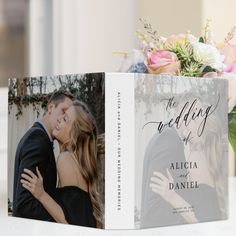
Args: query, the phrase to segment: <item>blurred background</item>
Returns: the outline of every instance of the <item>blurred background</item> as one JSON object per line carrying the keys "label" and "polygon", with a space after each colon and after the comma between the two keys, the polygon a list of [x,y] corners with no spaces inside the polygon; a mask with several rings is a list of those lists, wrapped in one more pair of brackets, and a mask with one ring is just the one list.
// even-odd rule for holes
{"label": "blurred background", "polygon": [[26,60],[25,55],[26,55],[25,50],[25,42],[26,38],[25,29],[25,17],[27,13],[26,6],[26,0],[16,0],[18,1],[10,0],[0,0],[0,86],[6,86],[8,77],[21,76],[25,75],[25,64]]}
{"label": "blurred background", "polygon": [[93,72],[104,71],[117,71],[123,57],[113,52],[128,52],[139,45],[134,31],[140,28],[139,18],[143,18],[150,22],[160,35],[166,36],[177,33],[184,33],[189,30],[198,37],[202,33],[206,19],[210,18],[212,21],[212,27],[217,41],[223,41],[227,34],[236,23],[235,16],[236,0],[214,0],[214,5],[212,0],[164,0],[121,0],[117,1],[113,0],[101,0],[97,1],[89,0],[0,0],[0,86],[6,86],[8,78],[16,77],[46,75],[68,73]]}
{"label": "blurred background", "polygon": [[[0,87],[6,87],[8,78],[18,77],[48,75],[69,74],[88,72],[97,72],[102,71],[113,72],[118,70],[123,57],[113,52],[129,52],[134,48],[138,48],[138,41],[135,33],[140,27],[139,18],[143,18],[150,22],[160,35],[165,36],[178,33],[184,33],[189,30],[196,36],[200,36],[203,31],[207,19],[211,19],[216,41],[222,42],[227,34],[236,24],[235,12],[236,6],[235,0],[167,0],[118,0],[101,0],[97,1],[91,0],[0,0]],[[230,174],[235,176],[235,155],[230,148]]]}

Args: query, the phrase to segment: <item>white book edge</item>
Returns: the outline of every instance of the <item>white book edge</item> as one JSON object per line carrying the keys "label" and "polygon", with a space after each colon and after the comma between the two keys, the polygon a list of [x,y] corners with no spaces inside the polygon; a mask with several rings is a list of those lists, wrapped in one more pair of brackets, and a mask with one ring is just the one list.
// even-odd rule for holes
{"label": "white book edge", "polygon": [[134,131],[135,123],[134,114],[135,116],[134,89],[134,74],[106,73],[105,76],[105,131],[106,135],[105,140],[105,215],[105,229],[134,229],[134,202],[135,184],[134,177],[135,161],[134,152],[135,154],[134,137],[135,133]]}

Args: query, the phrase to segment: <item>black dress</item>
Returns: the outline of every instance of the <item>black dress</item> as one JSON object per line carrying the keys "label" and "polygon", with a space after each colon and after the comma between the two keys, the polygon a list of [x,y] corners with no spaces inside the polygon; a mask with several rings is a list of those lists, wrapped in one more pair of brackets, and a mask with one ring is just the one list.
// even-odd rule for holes
{"label": "black dress", "polygon": [[199,188],[191,189],[190,191],[186,191],[185,195],[184,197],[187,202],[194,207],[194,212],[196,217],[199,222],[210,221],[222,219],[224,219],[225,218],[221,215],[220,208],[218,200],[218,195],[215,188],[212,187],[206,184],[199,184]]}
{"label": "black dress", "polygon": [[74,225],[92,227],[96,227],[96,221],[94,216],[93,215],[93,210],[91,201],[89,193],[76,186],[64,186],[66,187],[58,188],[56,190],[56,200],[58,204],[62,207],[65,217],[68,223]]}

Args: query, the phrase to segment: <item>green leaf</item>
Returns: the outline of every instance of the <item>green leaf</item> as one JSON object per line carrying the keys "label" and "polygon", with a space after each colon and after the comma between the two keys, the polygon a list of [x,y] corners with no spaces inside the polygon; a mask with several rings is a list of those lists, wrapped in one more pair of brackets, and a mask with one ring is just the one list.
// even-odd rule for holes
{"label": "green leaf", "polygon": [[200,37],[199,40],[200,43],[205,43],[204,38],[202,37]]}
{"label": "green leaf", "polygon": [[232,111],[231,113],[234,114],[236,114],[236,106],[235,106]]}
{"label": "green leaf", "polygon": [[234,108],[234,109],[229,115],[229,140],[235,152],[236,152],[236,112],[235,114],[236,108]]}
{"label": "green leaf", "polygon": [[216,70],[210,66],[206,66],[203,71],[203,73],[214,72],[216,72]]}
{"label": "green leaf", "polygon": [[229,123],[233,120],[235,115],[236,115],[236,105],[231,112],[231,113],[228,114],[228,119]]}

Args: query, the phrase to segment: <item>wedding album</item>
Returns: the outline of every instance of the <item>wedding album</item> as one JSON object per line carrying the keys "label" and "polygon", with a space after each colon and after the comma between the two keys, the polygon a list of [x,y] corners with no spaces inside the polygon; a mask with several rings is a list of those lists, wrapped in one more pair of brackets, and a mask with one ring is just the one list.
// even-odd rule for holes
{"label": "wedding album", "polygon": [[8,155],[8,206],[9,216],[89,227],[107,229],[140,229],[227,219],[228,215],[228,104],[228,85],[226,79],[199,78],[129,73],[92,73],[88,74],[34,77],[9,80]]}

